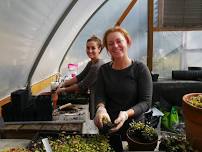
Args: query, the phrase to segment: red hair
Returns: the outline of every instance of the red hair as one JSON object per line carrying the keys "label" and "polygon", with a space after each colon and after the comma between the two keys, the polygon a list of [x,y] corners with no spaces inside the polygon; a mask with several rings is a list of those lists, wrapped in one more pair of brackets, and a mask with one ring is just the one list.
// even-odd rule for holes
{"label": "red hair", "polygon": [[103,46],[107,48],[108,50],[107,45],[107,38],[110,33],[116,32],[120,32],[125,38],[127,42],[128,46],[131,46],[132,41],[131,37],[127,31],[128,30],[126,30],[123,28],[119,26],[114,26],[116,27],[113,27],[109,29],[104,33],[103,42]]}

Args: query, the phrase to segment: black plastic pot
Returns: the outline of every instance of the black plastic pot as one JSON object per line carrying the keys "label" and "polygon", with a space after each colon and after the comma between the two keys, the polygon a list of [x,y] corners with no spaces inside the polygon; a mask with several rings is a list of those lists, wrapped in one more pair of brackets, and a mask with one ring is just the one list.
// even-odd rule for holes
{"label": "black plastic pot", "polygon": [[138,140],[133,139],[130,137],[128,132],[130,131],[128,129],[126,135],[127,135],[128,147],[130,151],[154,151],[154,150],[156,147],[158,142],[158,138],[155,140],[149,143],[145,143],[137,141]]}
{"label": "black plastic pot", "polygon": [[36,120],[39,121],[51,121],[52,119],[52,113],[53,109],[52,105],[51,96],[47,95],[40,95],[38,96],[37,97],[35,102],[36,106]]}
{"label": "black plastic pot", "polygon": [[152,74],[154,73],[151,74],[152,78],[153,83],[154,82],[158,81],[159,74]]}

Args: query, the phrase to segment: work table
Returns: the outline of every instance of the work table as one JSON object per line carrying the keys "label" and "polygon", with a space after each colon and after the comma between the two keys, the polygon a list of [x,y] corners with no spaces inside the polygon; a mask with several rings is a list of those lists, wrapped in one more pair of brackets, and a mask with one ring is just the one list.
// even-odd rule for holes
{"label": "work table", "polygon": [[61,132],[59,131],[73,132],[82,133],[83,127],[84,122],[86,121],[86,117],[88,110],[88,105],[77,105],[75,106],[81,109],[82,109],[77,115],[77,113],[70,115],[61,114],[58,116],[53,116],[53,121],[32,121],[12,122],[5,122],[3,127],[0,128],[0,134],[1,138],[5,138],[7,139],[11,138],[30,139],[38,132],[51,131]]}
{"label": "work table", "polygon": [[183,80],[161,80],[161,79],[153,83],[153,102],[164,100],[170,104],[171,105],[183,106],[182,105],[182,98],[185,94],[195,92],[202,92],[202,81]]}

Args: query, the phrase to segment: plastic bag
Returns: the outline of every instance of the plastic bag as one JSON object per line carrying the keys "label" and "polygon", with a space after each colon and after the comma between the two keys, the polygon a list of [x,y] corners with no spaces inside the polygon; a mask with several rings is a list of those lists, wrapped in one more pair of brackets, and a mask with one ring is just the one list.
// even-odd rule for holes
{"label": "plastic bag", "polygon": [[179,118],[178,111],[176,106],[172,106],[171,111],[171,112],[164,111],[163,114],[164,112],[164,116],[162,118],[161,123],[164,128],[170,131],[176,131],[176,129],[179,124]]}
{"label": "plastic bag", "polygon": [[167,111],[163,112],[164,114],[164,115],[161,120],[161,124],[162,124],[164,128],[169,129],[170,125],[170,112],[165,112]]}
{"label": "plastic bag", "polygon": [[176,127],[179,123],[179,119],[178,112],[175,106],[173,106],[171,110],[170,117],[170,125],[169,125],[171,129],[175,130]]}

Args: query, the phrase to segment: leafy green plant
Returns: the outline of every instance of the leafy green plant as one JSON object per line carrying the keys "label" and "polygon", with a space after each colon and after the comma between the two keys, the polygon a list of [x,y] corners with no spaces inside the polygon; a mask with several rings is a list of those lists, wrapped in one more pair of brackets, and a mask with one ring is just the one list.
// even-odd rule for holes
{"label": "leafy green plant", "polygon": [[158,135],[155,129],[147,124],[140,122],[136,122],[134,121],[130,123],[130,127],[128,131],[128,136],[134,140],[145,143],[150,143],[158,139]]}
{"label": "leafy green plant", "polygon": [[[85,137],[81,135],[71,135],[59,134],[61,135],[57,138],[48,137],[50,145],[53,151],[54,152],[114,152],[114,151],[110,145],[109,143],[109,139],[105,136],[99,135],[94,135],[86,137]],[[33,144],[34,146],[30,149],[34,152],[45,152],[45,150],[43,146],[42,145],[41,141],[40,141]]]}
{"label": "leafy green plant", "polygon": [[196,152],[192,147],[188,141],[186,139],[185,135],[181,134],[177,134],[173,135],[169,134],[165,134],[163,135],[162,136],[160,141],[159,149],[160,151],[171,152]]}

